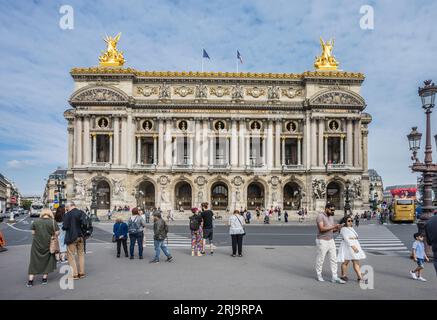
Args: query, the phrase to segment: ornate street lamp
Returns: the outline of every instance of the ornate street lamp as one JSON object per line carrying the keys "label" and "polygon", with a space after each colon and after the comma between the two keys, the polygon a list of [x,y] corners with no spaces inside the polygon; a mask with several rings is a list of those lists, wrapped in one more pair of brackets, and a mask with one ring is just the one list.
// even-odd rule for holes
{"label": "ornate street lamp", "polygon": [[350,199],[350,182],[348,179],[345,184],[345,198],[344,213],[344,217],[345,217],[350,213],[348,212],[353,213],[351,212]]}
{"label": "ornate street lamp", "polygon": [[[424,227],[427,221],[433,216],[434,210],[432,202],[432,185],[434,173],[437,173],[437,165],[433,163],[432,156],[431,129],[431,123],[430,116],[435,105],[435,95],[437,91],[437,88],[431,80],[426,80],[424,83],[424,87],[418,89],[418,93],[421,98],[422,106],[425,111],[426,117],[426,136],[425,155],[424,162],[420,162],[417,156],[417,152],[420,148],[420,143],[422,134],[417,131],[417,127],[413,127],[411,132],[407,136],[409,142],[410,150],[413,154],[412,159],[414,162],[412,166],[410,166],[413,172],[421,172],[423,176],[424,191],[422,213],[420,219],[417,223],[418,231],[424,234]],[[427,256],[432,256],[432,251],[425,241],[425,248]]]}
{"label": "ornate street lamp", "polygon": [[65,199],[64,198],[65,182],[60,180],[59,176],[58,178],[57,176],[55,184],[57,188],[58,194],[58,198],[60,208],[62,206]]}
{"label": "ornate street lamp", "polygon": [[98,222],[100,221],[97,215],[97,186],[94,182],[92,185],[91,193],[92,191],[91,208],[91,216],[90,214],[91,221],[95,221]]}

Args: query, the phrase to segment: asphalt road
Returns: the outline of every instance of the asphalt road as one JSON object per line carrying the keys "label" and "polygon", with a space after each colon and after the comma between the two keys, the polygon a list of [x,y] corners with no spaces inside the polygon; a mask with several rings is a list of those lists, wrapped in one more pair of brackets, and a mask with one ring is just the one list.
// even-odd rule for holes
{"label": "asphalt road", "polygon": [[[272,225],[246,225],[246,235],[244,241],[244,245],[267,246],[313,246],[316,233],[316,226],[312,224],[306,224],[290,223],[292,224]],[[20,216],[17,223],[12,225],[8,225],[4,222],[0,224],[0,228],[9,246],[31,244],[32,238],[30,230],[31,224],[35,218]],[[357,230],[360,235],[360,230],[366,230],[372,226],[378,235],[379,234],[386,236],[392,234],[410,249],[413,239],[413,235],[417,229],[416,225],[377,225],[374,221],[368,222],[366,221],[361,223]],[[87,241],[90,243],[106,243],[111,242],[112,234],[112,223],[96,223],[94,230],[93,237]],[[190,234],[187,225],[180,225],[170,224],[169,229],[169,242],[175,239],[183,243],[189,243]],[[214,230],[214,244],[217,246],[231,246],[230,237],[228,231],[228,227],[224,225],[217,225]],[[152,225],[148,225],[146,233],[146,237],[152,234]]]}

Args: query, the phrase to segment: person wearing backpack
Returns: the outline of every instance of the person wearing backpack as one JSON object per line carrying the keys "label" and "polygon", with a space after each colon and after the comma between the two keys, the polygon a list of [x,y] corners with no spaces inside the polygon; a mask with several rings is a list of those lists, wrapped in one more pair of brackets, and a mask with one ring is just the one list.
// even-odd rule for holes
{"label": "person wearing backpack", "polygon": [[144,233],[143,231],[146,224],[143,218],[139,214],[138,208],[132,208],[132,215],[128,222],[128,230],[130,241],[130,259],[134,259],[134,253],[135,243],[138,242],[138,247],[139,259],[143,259],[143,247]]}
{"label": "person wearing backpack", "polygon": [[[72,271],[74,280],[85,278],[85,247],[84,245],[85,237],[90,235],[92,231],[85,228],[86,224],[90,225],[85,217],[87,217],[85,213],[81,210],[77,209],[73,201],[68,201],[66,204],[66,213],[64,216],[62,229],[65,230],[65,243],[67,246],[67,259]],[[78,256],[78,262],[79,266],[77,268],[76,255]]]}
{"label": "person wearing backpack", "polygon": [[153,213],[154,229],[154,241],[155,255],[154,259],[149,262],[152,263],[159,263],[160,252],[161,248],[167,258],[166,262],[172,262],[173,258],[167,247],[165,243],[165,239],[167,238],[168,230],[168,226],[162,218],[162,216],[160,212],[157,211]]}
{"label": "person wearing backpack", "polygon": [[202,218],[197,212],[198,212],[198,208],[192,208],[191,210],[193,214],[189,219],[189,223],[191,234],[191,250],[192,248],[191,255],[193,256],[197,255],[198,256],[202,256],[203,246],[202,235],[203,237]]}

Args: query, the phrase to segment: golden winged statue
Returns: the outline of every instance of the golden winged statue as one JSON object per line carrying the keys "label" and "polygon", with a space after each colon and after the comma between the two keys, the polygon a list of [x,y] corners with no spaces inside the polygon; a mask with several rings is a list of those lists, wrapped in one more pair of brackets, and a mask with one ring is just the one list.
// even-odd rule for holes
{"label": "golden winged statue", "polygon": [[318,70],[337,70],[339,64],[332,53],[332,49],[334,45],[334,39],[330,39],[332,40],[324,42],[321,36],[320,38],[320,42],[322,49],[322,54],[316,58],[314,65],[314,67]]}
{"label": "golden winged statue", "polygon": [[118,51],[116,47],[122,33],[118,33],[115,37],[107,36],[107,34],[104,40],[107,44],[107,48],[105,52],[104,50],[99,58],[100,66],[122,66],[125,62],[124,56],[122,51]]}

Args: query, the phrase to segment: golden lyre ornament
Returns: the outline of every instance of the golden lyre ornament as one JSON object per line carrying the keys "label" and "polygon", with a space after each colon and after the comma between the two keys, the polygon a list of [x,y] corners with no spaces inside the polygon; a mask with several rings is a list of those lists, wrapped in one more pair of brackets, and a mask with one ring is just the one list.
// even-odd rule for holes
{"label": "golden lyre ornament", "polygon": [[322,53],[318,58],[317,56],[314,65],[314,67],[318,70],[337,70],[337,68],[339,64],[332,53],[332,49],[334,44],[334,40],[324,42],[321,36],[320,38],[320,42],[322,49]]}
{"label": "golden lyre ornament", "polygon": [[116,47],[122,33],[118,33],[115,37],[107,36],[103,40],[107,43],[107,48],[99,58],[100,63],[100,66],[122,66],[125,62],[124,56],[122,51],[118,51]]}

